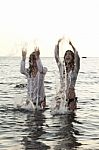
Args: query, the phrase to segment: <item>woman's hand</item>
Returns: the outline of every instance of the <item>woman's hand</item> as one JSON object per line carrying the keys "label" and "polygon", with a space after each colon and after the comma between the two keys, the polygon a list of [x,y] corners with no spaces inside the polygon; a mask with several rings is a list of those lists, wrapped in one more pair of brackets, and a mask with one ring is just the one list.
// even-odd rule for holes
{"label": "woman's hand", "polygon": [[72,43],[69,39],[69,43],[72,47]]}
{"label": "woman's hand", "polygon": [[35,55],[36,59],[39,59],[40,51],[38,47],[36,47],[35,50]]}
{"label": "woman's hand", "polygon": [[74,51],[75,53],[76,50],[71,41],[69,39],[69,44],[70,44]]}
{"label": "woman's hand", "polygon": [[25,60],[26,58],[27,50],[24,48],[22,48],[22,59]]}

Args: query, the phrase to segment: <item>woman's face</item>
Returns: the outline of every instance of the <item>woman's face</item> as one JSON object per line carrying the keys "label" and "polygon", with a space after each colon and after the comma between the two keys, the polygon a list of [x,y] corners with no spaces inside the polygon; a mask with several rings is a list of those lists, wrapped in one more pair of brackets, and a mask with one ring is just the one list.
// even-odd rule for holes
{"label": "woman's face", "polygon": [[72,62],[73,58],[72,53],[71,51],[67,51],[65,56],[64,59],[64,60],[67,64]]}

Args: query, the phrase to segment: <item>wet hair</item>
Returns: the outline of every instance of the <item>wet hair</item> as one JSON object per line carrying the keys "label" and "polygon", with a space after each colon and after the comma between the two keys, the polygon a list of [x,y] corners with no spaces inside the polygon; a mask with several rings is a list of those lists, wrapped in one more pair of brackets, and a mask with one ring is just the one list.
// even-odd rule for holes
{"label": "wet hair", "polygon": [[67,66],[67,64],[65,60],[65,58],[68,52],[70,52],[72,57],[72,62],[71,60],[70,65],[73,69],[74,67],[74,54],[71,50],[67,50],[64,55],[64,58],[65,66]]}
{"label": "wet hair", "polygon": [[29,57],[29,76],[31,77],[32,68],[33,69],[38,65],[34,63],[36,62],[35,52],[32,52]]}

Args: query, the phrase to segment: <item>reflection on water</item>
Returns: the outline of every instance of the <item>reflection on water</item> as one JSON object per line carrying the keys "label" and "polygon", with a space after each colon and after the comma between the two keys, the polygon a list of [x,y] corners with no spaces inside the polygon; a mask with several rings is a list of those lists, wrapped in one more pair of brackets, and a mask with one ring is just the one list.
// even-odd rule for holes
{"label": "reflection on water", "polygon": [[81,59],[81,66],[79,74],[77,79],[76,90],[77,95],[78,99],[78,108],[76,114],[68,115],[61,115],[53,116],[50,112],[50,107],[55,96],[57,92],[58,87],[57,81],[59,84],[59,74],[57,66],[55,60],[52,58],[43,58],[42,60],[44,65],[48,67],[48,71],[45,77],[45,89],[47,100],[47,104],[49,109],[47,109],[43,112],[35,112],[34,114],[29,112],[21,111],[15,109],[15,104],[19,103],[26,98],[27,94],[26,83],[27,83],[26,79],[20,72],[20,58],[7,58],[0,57],[0,67],[1,65],[0,72],[0,150],[99,150],[99,91],[99,66],[95,64],[99,64],[99,58],[91,58]]}
{"label": "reflection on water", "polygon": [[[25,121],[25,125],[28,127],[22,132],[28,132],[28,134],[27,136],[23,136],[22,143],[24,146],[25,150],[31,149],[32,150],[45,150],[49,149],[60,150],[70,150],[74,148],[78,147],[82,144],[78,142],[75,136],[80,134],[78,130],[73,127],[73,122],[79,123],[80,124],[76,119],[75,114],[68,115],[54,116],[51,118],[50,119],[54,120],[53,125],[49,123],[50,124],[46,124],[46,119],[44,114],[39,111],[37,112],[34,113],[36,114],[29,114],[28,113],[27,118]],[[54,142],[53,145],[48,145],[44,143],[50,143],[47,141],[51,141],[52,138]],[[52,133],[49,134],[49,131],[52,131]],[[45,141],[47,142],[42,142]]]}
{"label": "reflection on water", "polygon": [[[47,118],[46,113],[48,114],[48,110],[45,110],[45,112],[37,111],[33,114],[27,112],[26,114],[26,118],[24,121],[24,129],[21,128],[21,137],[23,134],[23,137],[21,141],[21,143],[24,147],[25,150],[33,149],[34,150],[46,150],[50,149],[57,150],[70,150],[74,148],[79,148],[77,147],[81,146],[81,142],[80,144],[75,136],[80,135],[79,130],[74,127],[73,123],[80,124],[81,124],[78,120],[77,122],[76,114],[72,113],[74,114],[63,115],[51,116],[49,115]],[[17,112],[18,114],[18,111]]]}
{"label": "reflection on water", "polygon": [[67,149],[65,150],[70,150],[77,147],[81,145],[81,143],[77,142],[77,139],[75,135],[79,135],[80,134],[78,130],[74,128],[73,123],[73,122],[77,121],[75,119],[75,114],[70,114],[72,115],[66,115],[58,116],[59,118],[59,122],[57,123],[61,125],[60,126],[57,133],[56,134],[56,138],[57,136],[59,140],[60,139],[57,144],[54,148],[56,150],[63,150]]}
{"label": "reflection on water", "polygon": [[25,150],[31,149],[34,150],[47,150],[49,147],[50,149],[50,147],[41,142],[37,141],[39,140],[41,135],[46,133],[45,132],[43,129],[44,124],[45,120],[45,116],[39,111],[37,111],[33,114],[28,114],[27,116],[26,123],[27,129],[25,129],[25,132],[28,132],[28,135],[23,137],[22,142],[23,146],[24,144]]}

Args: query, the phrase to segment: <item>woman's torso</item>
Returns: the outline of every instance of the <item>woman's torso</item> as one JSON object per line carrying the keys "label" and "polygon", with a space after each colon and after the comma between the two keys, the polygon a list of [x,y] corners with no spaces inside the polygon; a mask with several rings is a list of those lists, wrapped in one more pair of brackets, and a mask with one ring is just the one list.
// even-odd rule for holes
{"label": "woman's torso", "polygon": [[28,83],[27,84],[28,95],[31,99],[32,97],[32,99],[35,103],[38,97],[39,101],[42,101],[40,100],[44,99],[45,94],[44,91],[44,75],[42,74],[38,71],[36,75],[37,76],[33,76],[31,73],[31,78],[28,73],[27,79]]}
{"label": "woman's torso", "polygon": [[66,99],[72,99],[73,98],[74,99],[76,95],[75,92],[75,86],[77,78],[77,74],[78,75],[75,69],[71,70],[68,72],[66,70],[64,65],[62,63],[60,66],[59,72],[60,70],[60,76],[61,88],[66,91]]}

